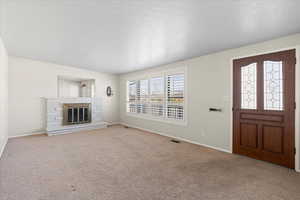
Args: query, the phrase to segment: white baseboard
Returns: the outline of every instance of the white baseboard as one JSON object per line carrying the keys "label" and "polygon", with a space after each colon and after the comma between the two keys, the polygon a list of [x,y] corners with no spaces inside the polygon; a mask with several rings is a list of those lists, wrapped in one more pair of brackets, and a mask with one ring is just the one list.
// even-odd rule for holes
{"label": "white baseboard", "polygon": [[108,126],[117,125],[121,125],[121,122],[105,122]]}
{"label": "white baseboard", "polygon": [[134,128],[145,131],[157,134],[168,137],[183,141],[188,143],[195,144],[201,146],[202,146],[213,149],[224,152],[228,153],[232,153],[231,151],[221,148],[212,146],[210,145],[204,144],[197,142],[186,139],[185,138],[177,137],[167,134],[152,130],[143,128],[136,126],[131,125],[126,123],[121,122],[120,124],[124,126],[126,126]]}
{"label": "white baseboard", "polygon": [[14,136],[9,136],[8,139],[16,138],[21,137],[23,137],[35,135],[46,134],[46,130],[42,130],[44,131],[39,131],[27,133],[22,134]]}
{"label": "white baseboard", "polygon": [[4,142],[4,144],[0,150],[0,160],[1,158],[1,157],[7,144],[8,140],[8,138],[6,138]]}

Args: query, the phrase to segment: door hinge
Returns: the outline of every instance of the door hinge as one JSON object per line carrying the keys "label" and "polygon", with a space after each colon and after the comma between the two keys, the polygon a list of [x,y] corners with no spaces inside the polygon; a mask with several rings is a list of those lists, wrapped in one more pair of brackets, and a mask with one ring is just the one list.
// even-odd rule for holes
{"label": "door hinge", "polygon": [[296,148],[294,148],[294,155],[296,155]]}
{"label": "door hinge", "polygon": [[296,111],[296,102],[294,102],[294,108]]}

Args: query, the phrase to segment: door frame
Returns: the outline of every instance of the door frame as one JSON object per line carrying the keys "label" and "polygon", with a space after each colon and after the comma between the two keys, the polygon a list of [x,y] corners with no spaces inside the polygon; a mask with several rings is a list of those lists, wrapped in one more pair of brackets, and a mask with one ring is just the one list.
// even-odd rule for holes
{"label": "door frame", "polygon": [[266,54],[279,52],[280,51],[284,51],[294,49],[296,50],[296,56],[297,62],[295,68],[295,74],[296,72],[295,81],[295,99],[296,103],[295,118],[295,147],[297,151],[296,150],[295,159],[295,170],[300,173],[300,152],[299,154],[300,148],[300,132],[299,134],[300,128],[300,45],[296,45],[298,46],[294,46],[286,48],[281,48],[275,49],[268,51],[259,51],[251,54],[247,54],[231,58],[230,61],[230,67],[231,65],[230,72],[230,109],[229,107],[230,113],[230,152],[233,153],[233,116],[232,108],[233,106],[233,68],[234,68],[233,64],[233,60],[248,57]]}

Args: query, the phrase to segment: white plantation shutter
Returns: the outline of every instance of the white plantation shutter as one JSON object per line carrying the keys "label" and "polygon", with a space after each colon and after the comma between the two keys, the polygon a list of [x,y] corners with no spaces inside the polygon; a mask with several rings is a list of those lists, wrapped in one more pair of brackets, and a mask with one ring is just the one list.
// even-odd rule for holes
{"label": "white plantation shutter", "polygon": [[135,113],[141,115],[149,117],[161,119],[178,120],[184,120],[184,111],[185,75],[182,71],[181,73],[164,74],[153,76],[148,79],[144,79],[133,81],[128,81],[128,91],[127,112],[131,113]]}
{"label": "white plantation shutter", "polygon": [[128,112],[135,113],[137,112],[137,81],[129,81],[128,84],[128,109],[127,107]]}
{"label": "white plantation shutter", "polygon": [[150,100],[151,114],[154,116],[164,116],[165,104],[165,94],[164,77],[162,76],[160,77],[154,77],[150,79]]}
{"label": "white plantation shutter", "polygon": [[149,84],[148,80],[140,80],[138,81],[137,94],[138,103],[137,108],[137,112],[140,113],[146,114],[149,113]]}
{"label": "white plantation shutter", "polygon": [[184,112],[184,74],[182,73],[183,74],[178,74],[168,75],[167,78],[167,118],[183,120]]}

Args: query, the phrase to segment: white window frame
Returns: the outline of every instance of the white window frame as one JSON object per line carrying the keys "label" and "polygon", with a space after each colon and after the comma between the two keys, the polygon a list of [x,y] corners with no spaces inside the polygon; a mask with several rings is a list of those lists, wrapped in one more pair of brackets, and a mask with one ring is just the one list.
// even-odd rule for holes
{"label": "white window frame", "polygon": [[[187,97],[188,92],[187,87],[188,89],[187,78],[187,68],[185,65],[184,67],[180,67],[172,69],[163,70],[154,72],[147,73],[147,75],[143,74],[126,77],[125,82],[126,80],[126,95],[125,112],[127,116],[132,117],[149,120],[178,125],[185,126],[187,126],[188,120],[188,95]],[[149,114],[139,113],[134,113],[128,112],[129,87],[128,86],[129,81],[133,81],[142,80],[146,79],[149,80],[149,86],[150,84],[150,79],[156,77],[163,77],[164,79],[164,90],[165,98],[167,98],[166,92],[167,80],[167,75],[178,74],[183,72],[184,76],[184,101],[183,105],[184,107],[183,120],[182,120],[167,118],[165,113],[164,112],[164,117],[156,116],[158,117]],[[165,108],[165,112],[167,112],[167,99],[165,99],[164,104]]]}

